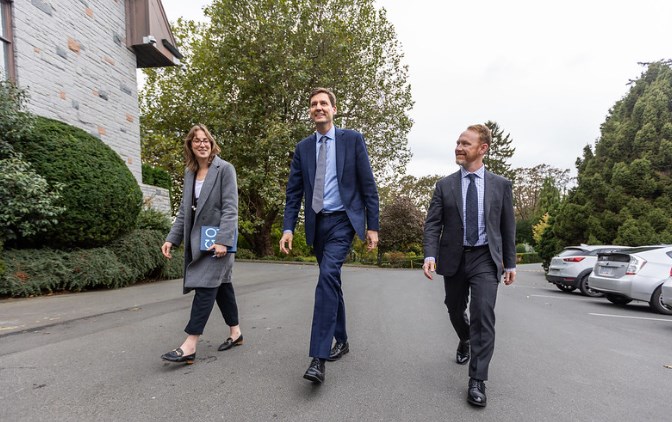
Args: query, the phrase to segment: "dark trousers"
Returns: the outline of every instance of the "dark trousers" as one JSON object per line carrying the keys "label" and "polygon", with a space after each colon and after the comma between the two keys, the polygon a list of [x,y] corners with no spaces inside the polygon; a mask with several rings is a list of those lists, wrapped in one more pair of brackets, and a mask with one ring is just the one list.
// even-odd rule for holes
{"label": "dark trousers", "polygon": [[239,324],[238,319],[238,310],[232,283],[222,283],[219,287],[213,288],[195,288],[195,295],[192,303],[190,319],[184,331],[190,335],[201,335],[207,322],[215,303],[216,302],[228,326],[235,326]]}
{"label": "dark trousers", "polygon": [[[452,276],[444,277],[445,301],[453,327],[461,341],[470,340],[471,348],[471,357],[469,369],[469,377],[481,380],[487,380],[489,364],[494,352],[495,338],[495,315],[494,311],[499,281],[496,267],[486,246],[464,251],[457,273]],[[469,315],[465,312],[469,302]]]}
{"label": "dark trousers", "polygon": [[345,211],[330,214],[318,214],[316,222],[316,235],[313,247],[319,264],[320,272],[316,288],[309,356],[324,359],[328,358],[334,337],[338,343],[347,341],[345,305],[341,285],[341,268],[349,252],[355,232]]}

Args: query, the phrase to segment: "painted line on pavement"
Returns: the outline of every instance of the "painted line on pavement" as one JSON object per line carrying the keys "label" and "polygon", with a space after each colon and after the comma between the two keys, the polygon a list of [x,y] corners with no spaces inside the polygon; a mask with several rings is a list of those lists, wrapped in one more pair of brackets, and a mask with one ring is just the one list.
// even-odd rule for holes
{"label": "painted line on pavement", "polygon": [[528,297],[533,297],[548,298],[564,300],[575,300],[578,298],[576,297],[563,297],[559,296],[543,295],[528,295]]}
{"label": "painted line on pavement", "polygon": [[655,318],[641,317],[626,316],[620,315],[603,314],[595,313],[589,313],[589,315],[598,316],[617,318],[637,319],[642,320],[662,321],[667,322],[672,322],[672,319]]}

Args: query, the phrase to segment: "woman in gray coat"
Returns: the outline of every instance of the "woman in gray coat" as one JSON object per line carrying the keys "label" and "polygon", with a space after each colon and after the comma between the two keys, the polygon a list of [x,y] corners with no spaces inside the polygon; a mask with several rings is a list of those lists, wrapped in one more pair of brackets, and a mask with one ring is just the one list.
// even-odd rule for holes
{"label": "woman in gray coat", "polygon": [[[176,219],[161,249],[166,258],[171,259],[171,248],[184,242],[185,263],[183,288],[185,294],[195,289],[190,318],[185,330],[188,336],[181,346],[161,356],[164,360],[192,364],[195,358],[197,342],[202,333],[215,302],[221,311],[226,323],[230,328],[230,337],[217,349],[223,351],[242,344],[243,340],[238,321],[238,311],[231,279],[234,255],[226,252],[235,246],[238,221],[238,199],[236,173],[232,165],[218,157],[220,149],[205,125],[198,124],[191,128],[184,141],[184,153],[186,164],[182,202]],[[200,238],[203,230],[215,235],[214,239]]]}

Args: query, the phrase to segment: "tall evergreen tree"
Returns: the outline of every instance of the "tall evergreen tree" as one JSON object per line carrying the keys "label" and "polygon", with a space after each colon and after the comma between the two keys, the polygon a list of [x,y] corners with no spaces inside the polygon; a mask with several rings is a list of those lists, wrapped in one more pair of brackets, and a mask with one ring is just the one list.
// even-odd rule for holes
{"label": "tall evergreen tree", "polygon": [[503,131],[497,123],[493,121],[488,121],[484,124],[491,130],[492,136],[492,142],[488,151],[483,160],[486,168],[494,173],[513,181],[515,177],[515,173],[511,168],[511,164],[508,162],[512,157],[515,152],[515,148],[511,145],[513,141],[508,132],[505,136]]}
{"label": "tall evergreen tree", "polygon": [[577,160],[578,183],[562,206],[554,224],[553,231],[564,244],[586,242],[614,243],[628,245],[635,245],[672,242],[672,107],[672,62],[661,61],[647,64],[640,78],[633,82],[626,96],[613,106],[601,128],[601,135],[593,150],[588,147],[584,149],[583,157]]}

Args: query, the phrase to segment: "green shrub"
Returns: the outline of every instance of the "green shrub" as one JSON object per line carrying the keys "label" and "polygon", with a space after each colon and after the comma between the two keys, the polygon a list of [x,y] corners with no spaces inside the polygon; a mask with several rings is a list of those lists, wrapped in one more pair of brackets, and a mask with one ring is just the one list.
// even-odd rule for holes
{"label": "green shrub", "polygon": [[171,221],[165,213],[144,206],[137,217],[136,226],[137,229],[146,229],[160,231],[166,237],[172,227]]}
{"label": "green shrub", "polygon": [[520,264],[541,263],[543,262],[542,258],[536,253],[517,253],[517,263]]}
{"label": "green shrub", "polygon": [[0,158],[6,158],[11,155],[12,151],[11,143],[16,142],[26,136],[31,130],[34,116],[27,111],[28,96],[26,91],[15,86],[12,82],[0,80]]}
{"label": "green shrub", "polygon": [[[102,245],[132,230],[135,226],[142,202],[142,194],[136,181],[123,161],[114,151],[100,140],[82,130],[58,121],[37,117],[33,129],[27,137],[20,142],[13,144],[15,149],[23,154],[24,159],[32,163],[36,171],[52,184],[59,183],[63,185],[63,197],[58,204],[66,207],[65,213],[60,217],[58,226],[47,231],[40,239],[40,243],[56,247],[89,247]],[[31,245],[30,239],[24,239],[23,245]]]}
{"label": "green shrub", "polygon": [[64,211],[64,207],[55,205],[61,196],[59,184],[51,188],[45,179],[33,171],[30,164],[22,160],[20,154],[14,154],[12,158],[0,159],[0,241],[11,240],[21,237],[31,237],[45,231],[57,223],[57,217]]}
{"label": "green shrub", "polygon": [[238,248],[236,254],[236,259],[255,259],[256,255],[251,250],[242,248]]}
{"label": "green shrub", "polygon": [[166,170],[143,163],[142,166],[142,182],[145,184],[160,187],[167,189],[171,189],[171,181],[170,174]]}
{"label": "green shrub", "polygon": [[160,248],[164,240],[161,232],[150,230],[137,230],[104,247],[66,251],[46,248],[40,249],[9,249],[2,252],[6,269],[4,277],[0,277],[0,295],[5,295],[27,297],[61,290],[80,291],[95,288],[114,288],[123,287],[145,279],[176,279],[182,277],[184,263],[183,250],[179,249],[173,252],[173,258],[169,261],[161,255]]}

